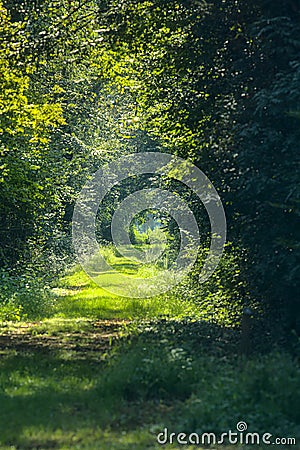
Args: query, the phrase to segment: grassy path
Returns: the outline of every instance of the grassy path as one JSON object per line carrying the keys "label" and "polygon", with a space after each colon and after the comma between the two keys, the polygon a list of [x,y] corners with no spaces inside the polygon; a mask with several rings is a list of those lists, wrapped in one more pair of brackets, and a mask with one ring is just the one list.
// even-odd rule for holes
{"label": "grassy path", "polygon": [[[251,358],[247,361],[239,359],[237,345],[239,336],[237,331],[195,320],[186,320],[185,315],[197,317],[197,307],[171,295],[144,300],[126,299],[114,296],[91,282],[83,272],[75,271],[64,278],[55,290],[56,300],[50,316],[40,321],[2,324],[0,331],[0,450],[66,449],[114,450],[177,449],[182,448],[175,444],[162,447],[156,442],[157,434],[167,427],[171,431],[203,432],[213,430],[219,432],[233,428],[240,419],[250,423],[253,431],[266,431],[284,436],[298,435],[300,392],[299,365],[288,355],[277,353]],[[220,446],[224,450],[245,448],[242,446]],[[202,447],[185,445],[188,450]]]}
{"label": "grassy path", "polygon": [[109,351],[114,343],[120,336],[120,331],[126,323],[126,321],[114,320],[100,320],[94,322],[90,320],[46,320],[42,322],[31,322],[20,325],[12,324],[6,328],[1,329],[3,333],[0,337],[0,352],[4,354],[12,349],[18,352],[48,352],[62,350],[76,359],[99,359]]}
{"label": "grassy path", "polygon": [[[93,283],[83,272],[75,271],[62,280],[59,287],[54,290],[56,297],[55,304],[51,316],[40,321],[2,324],[0,340],[0,449],[131,449],[160,448],[155,442],[154,433],[147,424],[153,416],[164,412],[164,406],[152,401],[145,403],[141,412],[139,402],[126,402],[113,392],[115,387],[110,385],[105,374],[109,361],[118,353],[119,343],[128,333],[127,328],[133,319],[144,318],[167,314],[179,315],[184,311],[183,305],[178,300],[166,305],[160,298],[141,302],[134,299],[126,299],[114,296]],[[108,273],[107,282],[111,279]]]}

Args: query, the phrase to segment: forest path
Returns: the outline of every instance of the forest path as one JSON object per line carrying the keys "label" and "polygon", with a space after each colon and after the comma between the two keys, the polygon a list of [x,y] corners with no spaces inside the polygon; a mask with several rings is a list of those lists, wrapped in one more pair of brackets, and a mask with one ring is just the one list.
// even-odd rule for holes
{"label": "forest path", "polygon": [[49,319],[45,321],[14,323],[10,323],[1,327],[0,336],[0,356],[14,349],[17,352],[44,352],[59,351],[68,354],[76,359],[86,359],[101,360],[112,347],[115,342],[121,337],[124,326],[128,321],[114,319],[104,320],[95,320],[83,319],[79,320],[59,319]]}

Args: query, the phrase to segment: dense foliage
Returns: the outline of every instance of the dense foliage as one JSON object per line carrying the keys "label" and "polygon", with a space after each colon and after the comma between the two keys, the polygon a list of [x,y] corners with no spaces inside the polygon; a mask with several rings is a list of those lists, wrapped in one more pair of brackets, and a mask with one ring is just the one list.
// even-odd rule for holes
{"label": "dense foliage", "polygon": [[250,4],[240,1],[221,1],[196,3],[172,1],[162,2],[117,2],[107,17],[111,27],[110,44],[114,50],[117,70],[116,80],[131,88],[138,100],[141,120],[149,133],[159,136],[167,148],[197,162],[223,192],[230,228],[230,238],[239,242],[241,247],[248,250],[246,263],[243,268],[252,294],[270,307],[269,314],[278,315],[278,308],[283,309],[290,327],[299,331],[299,303],[297,295],[299,288],[299,250],[297,225],[299,214],[299,190],[296,185],[299,178],[299,70],[300,2],[269,2],[257,1]]}
{"label": "dense foliage", "polygon": [[[176,433],[221,433],[235,428],[243,420],[251,433],[270,433],[281,438],[282,448],[299,438],[299,357],[300,331],[298,218],[299,214],[300,64],[300,0],[40,0],[0,0],[0,406],[0,448],[158,449],[157,436],[166,427]],[[208,281],[199,285],[199,274],[209,246],[209,223],[204,207],[187,186],[171,177],[147,174],[123,180],[106,195],[96,216],[96,233],[102,254],[110,266],[110,271],[97,253],[91,263],[102,283],[99,287],[75,262],[71,233],[74,205],[84,184],[100,166],[130,152],[167,152],[192,161],[211,179],[222,200],[228,221],[228,241],[218,267]],[[202,246],[197,261],[187,278],[168,291],[145,299],[133,297],[151,277],[170,265],[180,246],[179,228],[166,210],[142,210],[128,226],[134,246],[144,252],[145,265],[129,258],[112,244],[111,220],[115,210],[130,193],[148,187],[165,188],[181,197],[197,218]],[[121,274],[140,279],[129,297],[121,297],[108,287],[121,285]],[[168,245],[156,263],[151,262],[152,241],[159,246],[163,235]]]}
{"label": "dense foliage", "polygon": [[[229,224],[229,238],[234,244],[243,282],[232,287],[235,296],[246,303],[254,298],[273,320],[278,313],[289,330],[299,328],[298,314],[299,246],[296,233],[299,210],[298,169],[300,109],[299,87],[300,83],[300,5],[298,0],[280,1],[255,0],[252,4],[241,0],[192,2],[184,0],[128,0],[99,3],[95,0],[47,2],[6,2],[1,5],[1,91],[0,234],[1,238],[0,259],[6,279],[13,275],[10,290],[14,290],[21,273],[32,267],[25,279],[32,278],[35,274],[56,273],[63,267],[60,263],[71,251],[69,241],[73,204],[86,178],[101,164],[127,152],[152,149],[168,151],[193,160],[211,179],[220,192],[225,205]],[[103,238],[108,239],[106,218],[103,218]]]}

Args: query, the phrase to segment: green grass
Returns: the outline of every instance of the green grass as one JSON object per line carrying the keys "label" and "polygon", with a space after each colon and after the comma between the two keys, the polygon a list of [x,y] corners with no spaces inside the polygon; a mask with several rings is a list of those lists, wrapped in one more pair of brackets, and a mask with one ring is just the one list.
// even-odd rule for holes
{"label": "green grass", "polygon": [[[279,353],[253,358],[247,361],[236,357],[234,343],[225,345],[229,337],[207,327],[196,334],[196,322],[182,325],[180,321],[172,322],[171,328],[166,322],[142,327],[136,331],[130,341],[123,340],[103,353],[100,340],[91,321],[52,320],[29,326],[26,332],[39,341],[46,340],[48,346],[38,349],[28,343],[19,348],[13,345],[2,352],[0,366],[0,405],[0,448],[42,449],[46,448],[111,449],[153,449],[160,448],[156,443],[156,435],[165,427],[174,432],[184,431],[188,433],[209,431],[220,432],[234,428],[239,419],[246,421],[251,431],[262,432],[267,431],[277,436],[298,436],[300,389],[299,369],[290,357]],[[64,345],[58,349],[53,342],[53,336]],[[84,345],[90,347],[89,353],[83,349]],[[10,326],[11,334],[18,328]],[[75,341],[78,347],[71,346]]]}
{"label": "green grass", "polygon": [[[54,306],[49,316],[34,322],[6,322],[2,324],[0,340],[0,449],[101,449],[178,449],[183,447],[174,444],[162,447],[156,443],[156,435],[166,427],[173,432],[211,432],[220,433],[235,428],[237,422],[244,419],[252,432],[270,432],[277,437],[300,437],[300,376],[299,361],[278,349],[268,354],[252,356],[246,359],[239,354],[239,332],[229,327],[201,321],[197,303],[178,296],[175,291],[146,300],[117,297],[91,281],[88,276],[77,268],[65,276],[54,290]],[[124,257],[111,255],[113,265],[124,263],[123,274],[132,271]],[[219,448],[231,450],[246,447],[226,445]],[[107,284],[113,282],[111,274],[105,273]],[[183,446],[191,450],[202,446]]]}
{"label": "green grass", "polygon": [[[56,317],[73,317],[106,318],[104,319],[116,318],[133,320],[138,318],[143,319],[155,318],[163,316],[176,317],[199,315],[199,310],[197,305],[183,298],[179,298],[171,293],[166,294],[144,299],[120,297],[111,293],[91,280],[83,271],[78,270],[66,276],[61,282],[60,287],[55,290],[57,298],[53,312]],[[118,283],[117,274],[103,273],[102,276],[101,285],[110,287],[114,283]]]}

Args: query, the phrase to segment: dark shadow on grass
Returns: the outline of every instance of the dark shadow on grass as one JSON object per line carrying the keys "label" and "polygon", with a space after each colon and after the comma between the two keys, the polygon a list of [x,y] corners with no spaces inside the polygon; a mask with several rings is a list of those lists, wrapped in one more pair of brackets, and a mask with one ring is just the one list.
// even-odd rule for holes
{"label": "dark shadow on grass", "polygon": [[[297,409],[299,398],[299,384],[292,363],[285,374],[285,360],[280,367],[280,358],[266,362],[249,358],[249,362],[239,358],[239,331],[225,328],[214,324],[186,319],[181,321],[169,320],[153,321],[138,325],[130,340],[126,340],[116,349],[113,357],[105,362],[96,361],[87,355],[86,359],[79,358],[75,351],[66,357],[62,351],[43,350],[39,351],[35,348],[11,349],[2,357],[0,377],[1,384],[0,397],[0,443],[23,449],[71,447],[73,434],[79,439],[84,439],[85,432],[92,436],[96,429],[104,430],[108,427],[115,432],[135,430],[153,423],[161,423],[192,432],[203,426],[205,431],[218,430],[222,418],[223,427],[234,426],[241,417],[245,420],[252,414],[252,421],[257,424],[266,419],[275,429],[283,419],[291,422],[300,419]],[[44,436],[23,435],[27,429],[44,430]],[[287,388],[287,400],[279,391]],[[62,436],[53,434],[58,430],[62,430]],[[274,379],[274,367],[279,369]],[[126,449],[127,445],[123,443],[121,448]],[[9,353],[12,349],[16,354]]]}
{"label": "dark shadow on grass", "polygon": [[[4,445],[13,445],[19,448],[47,447],[47,443],[41,437],[40,441],[32,436],[32,439],[21,437],[25,428],[32,427],[41,428],[45,430],[56,430],[61,429],[74,432],[83,427],[89,427],[92,432],[93,427],[109,424],[112,406],[105,406],[105,401],[94,394],[96,389],[88,387],[88,380],[98,380],[102,371],[102,364],[81,360],[67,361],[62,359],[57,355],[46,352],[39,352],[35,354],[29,354],[7,357],[1,364],[1,369],[7,376],[11,373],[26,377],[31,374],[35,381],[24,394],[18,392],[14,393],[13,387],[8,381],[3,383],[0,395],[0,441]],[[87,387],[80,386],[82,378],[87,378]],[[62,443],[51,440],[51,449]],[[5,387],[10,384],[9,394],[4,392]],[[20,380],[18,389],[22,390],[22,381]],[[75,385],[78,379],[78,386]]]}
{"label": "dark shadow on grass", "polygon": [[112,264],[112,267],[119,272],[124,273],[128,273],[132,274],[136,273],[138,269],[140,266],[139,264],[129,263],[116,263]]}

